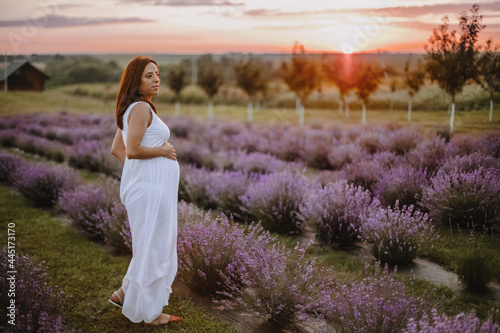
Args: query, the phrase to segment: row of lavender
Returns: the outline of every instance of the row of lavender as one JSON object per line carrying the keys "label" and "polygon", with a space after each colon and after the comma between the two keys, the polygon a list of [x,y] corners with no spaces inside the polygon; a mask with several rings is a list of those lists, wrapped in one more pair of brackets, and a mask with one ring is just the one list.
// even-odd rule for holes
{"label": "row of lavender", "polygon": [[[172,139],[179,152],[179,159],[195,167],[182,167],[181,198],[194,202],[204,208],[216,208],[240,220],[259,220],[266,229],[282,233],[301,232],[307,222],[313,224],[319,239],[325,244],[349,245],[361,238],[384,246],[373,246],[374,256],[387,262],[401,265],[409,262],[416,256],[421,238],[432,239],[428,234],[432,231],[428,217],[420,212],[429,213],[433,221],[462,227],[497,232],[500,228],[499,134],[479,138],[458,137],[449,143],[438,137],[426,139],[416,132],[409,130],[391,130],[384,128],[337,130],[325,130],[275,126],[256,128],[233,123],[211,123],[203,125],[192,120],[175,118],[168,121],[176,138]],[[105,166],[110,165],[109,142],[114,130],[113,120],[104,116],[85,116],[60,113],[54,116],[39,114],[29,116],[5,118],[0,122],[0,143],[20,147],[27,151],[25,142],[47,150],[57,144],[70,151],[68,163],[73,166],[95,170],[116,170],[110,174],[119,173],[116,164],[111,168]],[[319,172],[313,177],[305,178],[298,170],[326,157],[331,168],[335,159],[340,170]],[[391,220],[390,216],[399,216],[393,223],[387,224],[369,222]],[[295,160],[287,163],[278,158],[280,154],[282,158]],[[393,235],[399,235],[397,244],[391,239]]]}
{"label": "row of lavender", "polygon": [[[179,276],[194,289],[206,294],[213,294],[216,300],[225,304],[239,303],[267,316],[278,326],[285,326],[297,320],[304,320],[310,317],[328,323],[323,327],[326,332],[332,329],[353,332],[369,331],[375,328],[385,332],[434,332],[443,329],[448,332],[463,332],[464,328],[472,332],[500,332],[500,327],[489,320],[482,322],[472,313],[449,317],[438,313],[427,296],[415,296],[403,283],[385,270],[376,269],[375,274],[348,285],[336,278],[334,273],[324,269],[305,256],[306,247],[297,245],[294,250],[287,249],[259,225],[253,225],[246,231],[223,215],[214,218],[197,208],[181,203],[179,209]],[[116,202],[116,193],[110,190],[107,197],[102,195],[102,188],[112,188],[117,184],[110,180],[98,187],[86,185],[75,187],[79,180],[77,175],[70,169],[54,165],[28,164],[11,155],[2,153],[0,160],[2,180],[14,185],[21,193],[35,200],[45,197],[40,204],[51,204],[66,212],[77,226],[82,213],[87,224],[79,227],[94,239],[102,231],[101,237],[109,237],[103,222],[103,216],[111,217],[94,206],[103,205],[103,201]],[[115,233],[127,239],[127,232],[115,229]],[[386,293],[391,289],[395,293]],[[88,230],[93,223],[93,230]],[[93,213],[88,208],[98,212]]]}

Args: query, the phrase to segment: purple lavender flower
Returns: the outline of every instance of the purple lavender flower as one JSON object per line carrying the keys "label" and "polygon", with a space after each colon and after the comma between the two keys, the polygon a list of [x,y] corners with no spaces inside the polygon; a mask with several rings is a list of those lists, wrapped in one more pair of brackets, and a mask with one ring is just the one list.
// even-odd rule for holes
{"label": "purple lavender flower", "polygon": [[221,292],[227,289],[228,284],[240,285],[241,281],[239,275],[244,273],[244,265],[255,252],[267,246],[272,239],[269,234],[264,232],[259,225],[251,225],[247,231],[231,222],[226,216],[222,215],[212,220],[207,214],[203,220],[198,220],[180,224],[178,240],[179,272],[180,279],[193,289],[203,294],[210,294],[215,296],[217,292]]}
{"label": "purple lavender flower", "polygon": [[11,178],[11,174],[15,172],[16,169],[23,166],[25,162],[19,157],[5,152],[0,149],[0,182],[9,182]]}
{"label": "purple lavender flower", "polygon": [[232,166],[235,171],[240,171],[246,174],[256,173],[261,174],[266,174],[275,172],[286,168],[287,164],[286,162],[282,161],[271,155],[254,152],[256,153],[244,154],[240,154]]}
{"label": "purple lavender flower", "polygon": [[[32,332],[51,332],[58,333],[75,332],[66,326],[66,319],[64,315],[64,293],[56,286],[50,286],[47,282],[47,276],[46,269],[43,264],[36,264],[27,256],[22,256],[16,255],[11,257],[7,253],[7,248],[3,248],[1,252],[0,277],[0,314],[4,319],[0,323],[0,331],[5,332],[19,333]],[[15,298],[15,325],[7,324],[10,302],[8,296],[10,283],[7,279],[11,274],[6,273],[13,270],[8,266],[10,258],[15,264],[15,283],[16,287]]]}
{"label": "purple lavender flower", "polygon": [[230,298],[224,303],[231,304],[235,302],[255,311],[259,315],[267,316],[269,322],[282,329],[297,321],[305,321],[310,313],[317,308],[318,304],[317,300],[320,295],[321,290],[328,290],[332,285],[331,273],[316,267],[315,259],[309,260],[305,257],[306,247],[297,245],[292,252],[284,245],[275,243],[271,246],[265,247],[256,247],[244,262],[240,271],[232,271],[227,273],[228,281],[235,281],[233,277],[236,273],[240,283],[227,283],[229,291],[220,293]]}
{"label": "purple lavender flower", "polygon": [[324,187],[311,188],[306,195],[300,209],[301,213],[301,218],[305,221],[314,225],[316,230],[316,238],[320,240],[322,244],[329,246],[346,246],[351,245],[359,239],[359,230],[363,216],[367,214],[370,210],[378,208],[379,205],[378,200],[372,200],[370,193],[362,188],[347,184],[346,180],[333,183],[329,183]]}
{"label": "purple lavender flower", "polygon": [[376,275],[365,278],[360,282],[354,282],[350,285],[343,285],[328,292],[324,292],[323,301],[321,312],[327,321],[333,325],[336,331],[365,333],[372,332],[381,332],[394,333],[401,332],[412,318],[417,321],[428,312],[428,300],[424,297],[418,298],[409,291],[405,283],[396,279],[388,273],[387,265],[382,273],[376,266]]}
{"label": "purple lavender flower", "polygon": [[363,221],[360,231],[363,240],[372,243],[372,253],[377,260],[393,265],[408,265],[416,257],[423,242],[432,242],[436,237],[433,226],[430,222],[427,214],[424,214],[417,210],[411,205],[408,207],[404,206],[400,209],[397,201],[394,208],[380,209],[374,211]]}
{"label": "purple lavender flower", "polygon": [[453,170],[448,173],[442,170],[438,172],[436,176],[431,179],[431,183],[428,187],[424,188],[422,202],[422,206],[428,210],[430,215],[433,220],[442,224],[477,230],[500,231],[500,174],[494,169],[485,169],[481,167],[470,172],[464,172]]}
{"label": "purple lavender flower", "polygon": [[36,203],[41,206],[53,206],[57,201],[59,196],[62,192],[73,188],[79,184],[81,180],[75,171],[69,168],[57,165],[43,164],[31,165],[27,164],[17,168],[11,175],[10,181],[19,192]]}
{"label": "purple lavender flower", "polygon": [[205,190],[207,196],[211,202],[214,202],[218,209],[229,216],[231,215],[238,220],[243,221],[248,220],[248,214],[242,210],[242,203],[240,197],[245,194],[251,181],[257,179],[256,175],[248,177],[247,175],[237,171],[235,172],[229,172],[212,172],[210,185]]}
{"label": "purple lavender flower", "polygon": [[253,216],[256,220],[260,221],[265,229],[271,231],[285,234],[301,232],[303,223],[300,217],[300,207],[309,183],[303,174],[286,171],[267,175],[262,175],[258,181],[251,183],[246,193],[240,198],[242,202],[244,210]]}
{"label": "purple lavender flower", "polygon": [[374,194],[378,196],[383,206],[393,206],[398,201],[403,206],[416,205],[420,202],[423,190],[423,189],[429,182],[426,171],[421,169],[417,169],[409,167],[397,167],[389,170],[380,180],[374,190]]}
{"label": "purple lavender flower", "polygon": [[443,314],[439,315],[437,309],[432,309],[432,316],[425,315],[422,319],[418,320],[412,317],[403,333],[500,333],[500,326],[494,323],[492,319],[490,319],[483,321],[476,317],[475,312],[467,313],[461,313],[455,316],[448,316]]}
{"label": "purple lavender flower", "polygon": [[446,143],[443,138],[438,137],[434,137],[429,140],[424,140],[418,143],[416,147],[410,152],[406,155],[408,160],[410,164],[416,168],[426,169],[429,174],[437,172],[442,165],[445,160],[448,156],[447,154]]}

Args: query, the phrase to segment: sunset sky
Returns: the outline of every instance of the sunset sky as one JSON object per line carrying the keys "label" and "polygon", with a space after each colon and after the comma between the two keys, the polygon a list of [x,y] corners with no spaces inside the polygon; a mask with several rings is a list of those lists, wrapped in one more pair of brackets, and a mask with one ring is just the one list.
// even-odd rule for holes
{"label": "sunset sky", "polygon": [[[93,0],[0,0],[0,52],[8,54],[55,53],[168,53],[189,54],[234,52],[255,53],[288,53],[296,39],[310,51],[355,52],[381,52],[425,53],[423,46],[444,15],[449,15],[453,28],[457,28],[459,13],[471,9],[473,2],[461,0],[354,0],[342,1],[320,0]],[[496,43],[500,43],[500,1],[477,1],[485,18],[483,22],[487,27],[481,34],[482,42],[491,36]]]}

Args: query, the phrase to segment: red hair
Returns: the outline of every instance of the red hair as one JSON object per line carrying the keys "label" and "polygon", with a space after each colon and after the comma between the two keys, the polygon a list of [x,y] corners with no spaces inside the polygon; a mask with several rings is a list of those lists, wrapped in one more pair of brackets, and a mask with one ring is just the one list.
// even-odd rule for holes
{"label": "red hair", "polygon": [[151,102],[146,100],[146,96],[141,93],[140,88],[142,75],[146,66],[152,62],[158,67],[157,63],[151,58],[144,56],[138,56],[129,63],[122,74],[119,91],[117,97],[116,118],[117,124],[120,129],[123,129],[123,116],[129,106],[136,101],[143,101],[148,102],[156,114],[156,106]]}

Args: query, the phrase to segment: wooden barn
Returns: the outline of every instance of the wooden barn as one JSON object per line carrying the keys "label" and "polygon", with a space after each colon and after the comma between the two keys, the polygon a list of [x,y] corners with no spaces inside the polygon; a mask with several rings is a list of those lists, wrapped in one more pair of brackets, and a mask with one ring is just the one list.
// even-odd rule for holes
{"label": "wooden barn", "polygon": [[[45,82],[50,77],[35,67],[26,59],[15,59],[7,66],[6,70],[1,70],[0,75],[0,90],[19,91],[19,90],[30,91],[43,91]],[[5,83],[7,80],[7,89],[5,89]]]}

